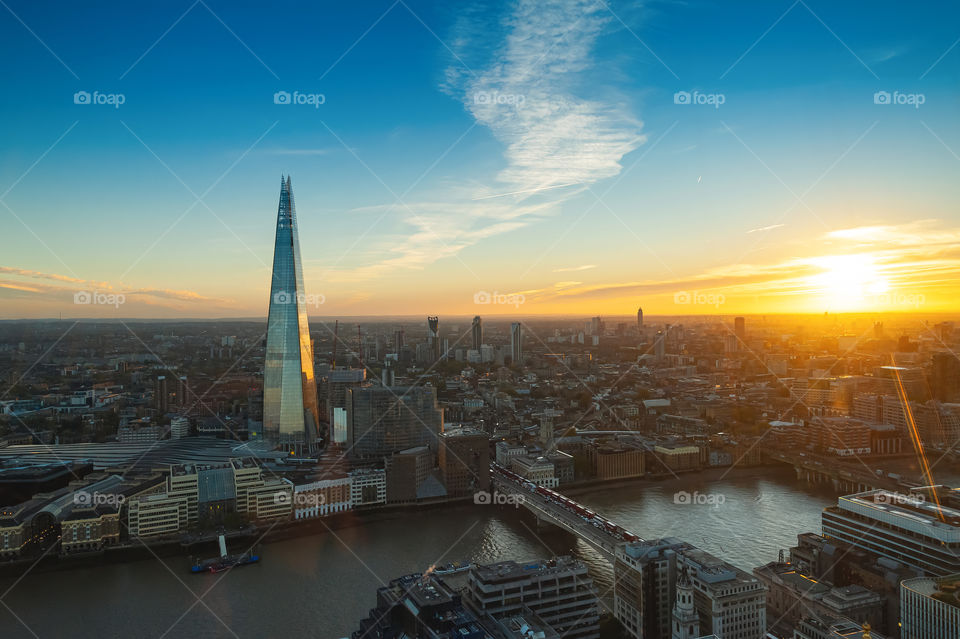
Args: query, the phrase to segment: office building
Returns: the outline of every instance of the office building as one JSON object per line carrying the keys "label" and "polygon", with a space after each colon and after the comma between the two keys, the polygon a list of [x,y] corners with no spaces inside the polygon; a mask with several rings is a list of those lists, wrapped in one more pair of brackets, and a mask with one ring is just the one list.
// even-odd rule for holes
{"label": "office building", "polygon": [[[347,402],[348,390],[362,386],[366,379],[366,368],[339,368],[331,370],[325,375],[322,384],[325,388],[327,418],[331,428],[331,440],[337,444],[346,444],[348,437],[347,414]],[[385,367],[384,372],[388,371]]]}
{"label": "office building", "polygon": [[495,460],[497,464],[506,468],[511,468],[511,460],[516,457],[526,455],[527,451],[525,446],[521,444],[516,444],[504,441],[499,441],[495,447]]}
{"label": "office building", "polygon": [[370,612],[368,616],[360,621],[359,628],[351,634],[351,639],[395,639],[403,637],[422,639],[486,639],[489,635],[484,630],[477,616],[464,607],[461,595],[440,577],[432,573],[422,574],[416,573],[391,580],[387,585],[377,590],[377,605]]}
{"label": "office building", "polygon": [[223,463],[211,464],[172,464],[165,482],[133,496],[127,500],[127,524],[130,537],[149,537],[180,532],[198,524],[218,524],[234,513],[248,521],[263,521],[289,517],[291,511],[293,484],[289,480],[273,477],[264,477],[261,467],[251,458],[235,458]]}
{"label": "office building", "polygon": [[638,330],[642,335],[643,329],[643,312],[642,308],[638,308],[637,315],[637,322]]}
{"label": "office building", "polygon": [[543,486],[549,488],[556,488],[559,484],[559,480],[556,478],[553,463],[545,457],[532,455],[524,455],[515,457],[511,459],[511,470],[526,479],[532,482],[538,486]]}
{"label": "office building", "polygon": [[521,613],[524,606],[532,610],[563,637],[571,639],[599,639],[599,611],[597,593],[584,563],[569,557],[559,557],[554,559],[520,563],[509,561],[471,567],[465,598],[466,605],[478,614],[486,614],[498,618]]}
{"label": "office building", "polygon": [[273,266],[270,291],[264,373],[264,433],[267,439],[279,448],[287,448],[298,453],[311,452],[317,447],[320,419],[313,363],[313,349],[310,337],[306,305],[307,298],[304,286],[296,214],[291,182],[289,175],[284,183],[282,179],[277,221]]}
{"label": "office building", "polygon": [[942,578],[920,578],[904,580],[900,585],[901,639],[955,639],[960,636],[960,573]]}
{"label": "office building", "polygon": [[758,578],[702,550],[691,548],[679,552],[679,565],[686,569],[695,592],[694,601],[700,620],[700,632],[710,632],[725,639],[761,639],[766,634],[766,616],[765,587]]}
{"label": "office building", "polygon": [[441,342],[439,332],[439,320],[437,316],[428,316],[427,320],[428,324],[428,350],[429,354],[427,360],[430,363],[438,362],[441,357]]}
{"label": "office building", "polygon": [[449,496],[461,496],[489,490],[490,484],[490,453],[489,436],[481,431],[465,428],[455,428],[442,433],[439,438],[438,463],[443,482]]}
{"label": "office building", "polygon": [[169,394],[166,375],[158,375],[155,380],[154,391],[154,407],[159,415],[167,413],[169,409]]}
{"label": "office building", "polygon": [[308,519],[346,511],[352,509],[352,479],[348,476],[325,479],[294,485],[292,495],[293,519]]}
{"label": "office building", "polygon": [[443,413],[437,402],[435,389],[431,385],[387,388],[374,386],[350,388],[347,395],[347,443],[351,456],[357,458],[382,458],[399,451],[418,446],[427,446],[437,451],[437,437],[443,429]]}
{"label": "office building", "polygon": [[176,398],[176,404],[181,412],[188,412],[190,405],[189,390],[187,384],[187,376],[179,376],[177,381]]}
{"label": "office building", "polygon": [[734,320],[734,333],[736,337],[739,341],[744,341],[746,338],[745,321],[745,317],[736,317]]}
{"label": "office building", "polygon": [[655,337],[654,348],[654,358],[657,363],[661,363],[665,358],[665,336],[663,331],[658,331]]}
{"label": "office building", "polygon": [[587,445],[586,451],[593,474],[599,479],[614,479],[640,477],[645,474],[645,451],[639,448],[631,447],[614,442],[594,442]]}
{"label": "office building", "polygon": [[472,339],[472,349],[478,352],[481,351],[483,343],[483,333],[482,320],[480,316],[474,316],[472,323],[471,333]]}
{"label": "office building", "polygon": [[362,468],[348,472],[351,483],[351,502],[353,507],[359,507],[386,503],[387,488],[386,483],[386,473],[384,469]]}
{"label": "office building", "polygon": [[515,322],[511,324],[510,335],[510,343],[512,363],[519,366],[523,366],[523,328],[521,322]]}
{"label": "office building", "polygon": [[431,449],[425,446],[419,446],[395,453],[387,459],[385,465],[387,490],[386,495],[387,503],[394,503],[413,502],[423,495],[421,490],[433,470],[435,458],[434,453]]}
{"label": "office building", "polygon": [[940,506],[920,495],[905,495],[883,490],[872,490],[839,498],[836,506],[827,507],[822,514],[823,537],[834,539],[877,556],[889,558],[914,569],[927,576],[944,576],[960,572],[960,511],[946,506]]}
{"label": "office building", "polygon": [[359,624],[359,629],[350,634],[352,639],[396,639],[400,637],[422,639],[561,639],[562,635],[526,604],[514,613],[497,616],[475,612],[467,607],[459,589],[460,583],[458,575],[432,569],[424,573],[416,573],[395,579],[377,590],[377,604]]}
{"label": "office building", "polygon": [[[672,636],[676,630],[674,610],[678,603],[678,581],[681,574],[685,573],[693,592],[693,602],[699,627],[694,629],[697,633],[711,633],[725,639],[761,639],[766,631],[765,587],[759,579],[709,554],[675,538],[666,538],[661,540],[643,541],[625,544],[616,550],[614,566],[614,613],[630,636],[639,639],[655,639]],[[692,618],[685,603],[678,606],[686,625],[679,631],[689,631]]]}
{"label": "office building", "polygon": [[190,422],[187,417],[180,415],[172,418],[170,424],[170,439],[180,439],[188,436],[190,432]]}
{"label": "office building", "polygon": [[676,600],[677,564],[677,554],[690,545],[675,538],[665,538],[660,540],[644,541],[622,545],[616,550],[614,562],[614,615],[630,636],[636,639],[659,639],[671,636],[671,612]]}

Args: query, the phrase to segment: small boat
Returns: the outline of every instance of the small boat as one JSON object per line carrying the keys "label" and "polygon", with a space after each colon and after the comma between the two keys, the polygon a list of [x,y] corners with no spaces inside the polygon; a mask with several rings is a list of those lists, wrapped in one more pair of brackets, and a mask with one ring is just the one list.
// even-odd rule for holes
{"label": "small boat", "polygon": [[224,535],[219,536],[220,555],[216,557],[200,560],[198,559],[191,568],[191,573],[219,573],[233,568],[258,562],[260,558],[258,554],[253,550],[248,551],[240,554],[227,554]]}

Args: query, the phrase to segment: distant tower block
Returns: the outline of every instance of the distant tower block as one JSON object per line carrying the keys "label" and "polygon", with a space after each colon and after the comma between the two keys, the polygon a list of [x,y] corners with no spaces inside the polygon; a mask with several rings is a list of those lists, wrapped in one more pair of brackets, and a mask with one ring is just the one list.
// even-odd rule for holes
{"label": "distant tower block", "polygon": [[745,325],[745,317],[736,317],[734,321],[734,330],[736,337],[740,340],[745,340],[746,336]]}
{"label": "distant tower block", "polygon": [[522,325],[519,321],[511,324],[510,337],[511,335],[511,356],[513,364],[521,366],[523,365],[523,334]]}
{"label": "distant tower block", "polygon": [[638,330],[642,332],[643,326],[643,312],[642,307],[638,308],[637,315],[637,322]]}
{"label": "distant tower block", "polygon": [[473,350],[479,352],[482,350],[483,338],[482,320],[480,316],[476,316],[473,318],[472,329],[472,344]]}
{"label": "distant tower block", "polygon": [[434,362],[438,361],[440,358],[441,347],[438,328],[439,320],[437,316],[427,316],[428,328],[428,345],[430,346],[431,356]]}

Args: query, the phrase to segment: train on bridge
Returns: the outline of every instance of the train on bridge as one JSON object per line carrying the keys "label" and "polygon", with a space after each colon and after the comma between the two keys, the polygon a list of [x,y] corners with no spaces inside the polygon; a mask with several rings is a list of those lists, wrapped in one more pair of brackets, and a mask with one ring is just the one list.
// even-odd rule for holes
{"label": "train on bridge", "polygon": [[627,542],[641,541],[641,538],[617,524],[608,520],[575,501],[553,490],[537,484],[493,462],[490,466],[494,471],[528,492],[533,493],[546,500],[576,515],[586,522],[619,540]]}

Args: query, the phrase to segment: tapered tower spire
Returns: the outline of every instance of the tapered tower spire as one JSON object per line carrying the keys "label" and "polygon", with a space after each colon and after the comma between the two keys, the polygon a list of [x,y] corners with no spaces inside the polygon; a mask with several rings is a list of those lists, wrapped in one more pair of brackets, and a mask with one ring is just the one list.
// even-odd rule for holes
{"label": "tapered tower spire", "polygon": [[270,295],[264,373],[264,433],[266,438],[281,448],[288,449],[298,454],[313,452],[317,447],[319,432],[319,413],[313,365],[313,354],[306,307],[308,299],[304,289],[296,215],[290,176],[282,178],[276,228],[276,236]]}

